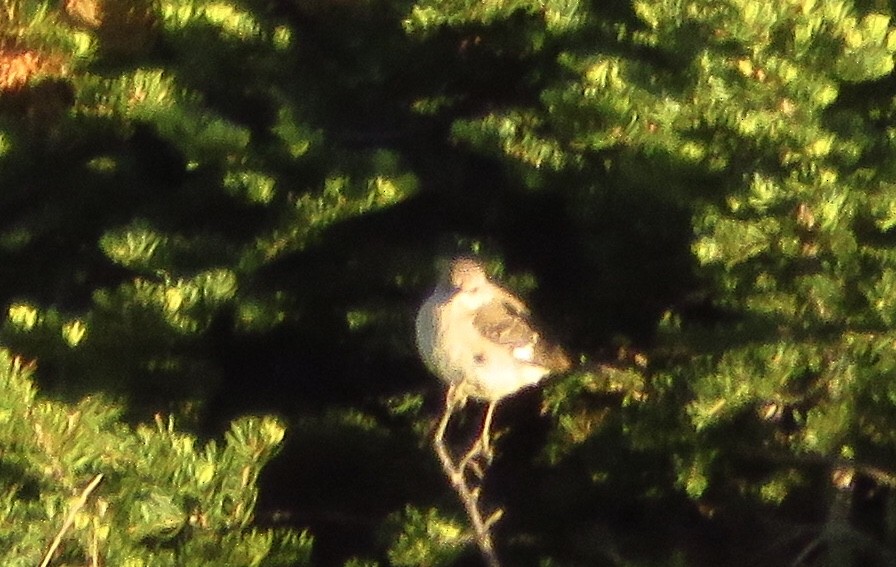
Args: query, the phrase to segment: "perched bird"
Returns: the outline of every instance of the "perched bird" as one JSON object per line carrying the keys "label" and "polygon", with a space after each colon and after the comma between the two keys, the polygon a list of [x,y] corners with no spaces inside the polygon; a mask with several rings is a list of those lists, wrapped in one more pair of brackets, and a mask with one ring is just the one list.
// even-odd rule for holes
{"label": "perched bird", "polygon": [[418,349],[426,366],[449,386],[446,402],[446,414],[436,436],[436,442],[441,443],[441,436],[453,410],[471,397],[488,403],[478,449],[490,461],[489,432],[495,407],[500,400],[524,388],[534,385],[549,374],[567,370],[571,363],[561,348],[543,339],[529,319],[529,310],[521,300],[508,291],[490,281],[480,263],[470,258],[457,258],[452,261],[433,292],[420,308],[416,318],[416,336]]}

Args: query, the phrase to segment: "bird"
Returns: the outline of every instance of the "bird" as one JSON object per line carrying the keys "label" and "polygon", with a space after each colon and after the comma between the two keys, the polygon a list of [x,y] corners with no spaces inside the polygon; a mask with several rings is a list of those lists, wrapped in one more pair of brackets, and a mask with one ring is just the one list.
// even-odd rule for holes
{"label": "bird", "polygon": [[572,365],[563,348],[543,338],[531,320],[530,311],[524,302],[512,293],[490,280],[481,262],[471,257],[459,257],[452,260],[443,272],[432,294],[424,301],[416,316],[416,342],[421,358],[428,369],[448,385],[445,412],[434,439],[438,452],[448,422],[455,409],[464,405],[469,397],[488,403],[479,439],[461,461],[460,467],[480,455],[491,461],[490,428],[496,406],[503,399],[538,383],[548,375],[567,371]]}

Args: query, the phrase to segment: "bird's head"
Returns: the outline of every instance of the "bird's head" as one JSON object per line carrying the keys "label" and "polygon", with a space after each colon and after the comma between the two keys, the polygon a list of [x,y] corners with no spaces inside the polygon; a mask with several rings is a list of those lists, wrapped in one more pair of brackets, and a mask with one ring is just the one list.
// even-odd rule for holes
{"label": "bird's head", "polygon": [[470,258],[462,257],[453,259],[448,268],[448,277],[451,284],[455,289],[469,291],[487,283],[487,276],[481,264],[475,260]]}
{"label": "bird's head", "polygon": [[474,309],[492,300],[493,290],[483,267],[478,261],[467,257],[460,257],[452,260],[448,266],[443,279],[444,283],[455,293],[459,295],[468,308]]}

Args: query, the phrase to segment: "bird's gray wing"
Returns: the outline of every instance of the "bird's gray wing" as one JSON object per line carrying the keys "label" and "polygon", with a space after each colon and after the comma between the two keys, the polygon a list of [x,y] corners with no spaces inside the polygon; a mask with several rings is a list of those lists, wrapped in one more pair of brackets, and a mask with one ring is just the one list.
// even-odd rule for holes
{"label": "bird's gray wing", "polygon": [[521,362],[541,366],[552,371],[566,371],[570,366],[570,361],[562,348],[543,339],[530,320],[528,310],[524,303],[508,292],[498,288],[498,292],[493,300],[477,310],[473,322],[476,329],[482,337],[506,349],[509,354]]}
{"label": "bird's gray wing", "polygon": [[479,308],[475,314],[473,323],[476,329],[485,339],[511,349],[523,347],[538,342],[539,334],[533,327],[528,317],[528,312],[523,303],[510,294],[497,294],[493,300]]}

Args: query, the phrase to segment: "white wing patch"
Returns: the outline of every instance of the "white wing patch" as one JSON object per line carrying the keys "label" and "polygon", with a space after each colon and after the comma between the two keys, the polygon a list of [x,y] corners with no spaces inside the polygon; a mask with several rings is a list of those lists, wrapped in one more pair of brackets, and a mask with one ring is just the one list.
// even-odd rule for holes
{"label": "white wing patch", "polygon": [[530,343],[525,345],[513,348],[512,352],[512,356],[516,359],[520,361],[527,362],[533,362],[535,355],[534,343]]}

